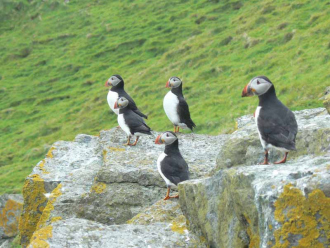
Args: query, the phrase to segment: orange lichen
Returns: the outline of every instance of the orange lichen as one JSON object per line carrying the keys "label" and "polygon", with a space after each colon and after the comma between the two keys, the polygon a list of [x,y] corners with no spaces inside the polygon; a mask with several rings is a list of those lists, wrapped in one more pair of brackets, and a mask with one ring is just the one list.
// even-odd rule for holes
{"label": "orange lichen", "polygon": [[253,230],[252,227],[252,223],[250,219],[251,218],[248,218],[244,213],[244,216],[248,223],[249,224],[246,231],[247,231],[247,233],[250,239],[249,248],[258,248],[260,243],[260,237],[258,231],[256,234]]}
{"label": "orange lichen", "polygon": [[21,243],[23,247],[27,246],[41,216],[43,210],[48,200],[45,196],[44,181],[38,174],[34,174],[25,180],[25,183],[23,188],[24,206],[20,220],[19,224],[19,228],[21,236]]}
{"label": "orange lichen", "polygon": [[184,215],[181,215],[179,216],[170,223],[171,230],[180,234],[184,234],[187,230],[186,221],[186,217],[185,219]]}
{"label": "orange lichen", "polygon": [[47,226],[43,228],[36,231],[33,235],[31,239],[30,246],[34,248],[49,248],[50,246],[46,239],[48,239],[52,237],[52,226]]}
{"label": "orange lichen", "polygon": [[290,235],[298,235],[301,237],[298,241],[298,247],[305,248],[313,247],[314,248],[322,248],[330,245],[330,198],[326,197],[322,190],[316,189],[309,193],[307,199],[300,190],[294,187],[290,183],[284,187],[283,192],[275,203],[276,210],[275,211],[275,218],[282,226],[274,232],[276,244],[272,248],[287,248],[293,246],[288,239]]}
{"label": "orange lichen", "polygon": [[8,237],[15,237],[18,232],[18,226],[20,214],[22,207],[22,203],[15,201],[11,199],[8,199],[5,205],[1,210],[0,208],[0,226],[3,230],[4,234]]}

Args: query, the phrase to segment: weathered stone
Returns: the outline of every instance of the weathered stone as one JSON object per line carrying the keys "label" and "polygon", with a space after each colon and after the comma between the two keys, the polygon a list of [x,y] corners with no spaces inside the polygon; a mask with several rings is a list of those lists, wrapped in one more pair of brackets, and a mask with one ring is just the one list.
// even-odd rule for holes
{"label": "weathered stone", "polygon": [[167,247],[206,247],[204,246],[197,246],[201,243],[194,243],[189,240],[189,234],[182,235],[179,232],[173,231],[170,225],[166,223],[156,223],[149,225],[129,225],[131,224],[113,225],[109,226],[92,221],[83,219],[72,218],[52,223],[48,226],[40,229],[35,233],[31,239],[30,248],[39,247],[44,247],[61,248],[65,247],[76,248],[90,248],[111,247],[115,248],[128,247],[148,247],[152,248]]}
{"label": "weathered stone", "polygon": [[324,106],[327,110],[328,114],[330,114],[330,87],[328,87],[326,93],[328,93],[324,96],[324,100],[323,102]]}
{"label": "weathered stone", "polygon": [[18,226],[23,204],[23,198],[21,195],[17,194],[5,194],[0,196],[0,244],[2,239],[6,239],[14,237],[18,234]]}
{"label": "weathered stone", "polygon": [[211,247],[219,247],[223,248],[230,247],[240,248],[249,247],[273,247],[277,248],[284,247],[329,247],[330,235],[330,156],[322,156],[316,157],[304,156],[283,165],[270,166],[266,165],[242,166],[221,170],[212,177],[203,179],[187,181],[179,185],[180,203],[182,209],[190,224],[190,228],[198,235],[205,236]]}
{"label": "weathered stone", "polygon": [[[238,130],[235,131],[220,149],[220,151],[217,157],[217,166],[216,171],[220,169],[241,165],[251,165],[262,162],[264,158],[264,152],[260,143],[259,137],[253,115],[240,117],[237,121]],[[318,109],[313,109],[298,111],[294,111],[298,124],[298,132],[296,140],[296,147],[297,151],[293,151],[289,153],[289,160],[304,155],[321,155],[330,152],[330,116],[326,114],[325,108],[316,108]],[[269,157],[271,162],[279,161],[283,156],[283,153],[271,148]]]}
{"label": "weathered stone", "polygon": [[[159,155],[164,150],[164,146],[158,146],[154,144],[155,137],[142,137],[136,147],[128,147],[123,145],[126,141],[126,135],[119,129],[115,128],[108,131],[102,131],[99,137],[79,134],[73,142],[58,141],[54,144],[43,161],[38,164],[27,178],[23,189],[24,201],[24,208],[20,222],[21,240],[23,247],[27,246],[33,233],[38,230],[46,227],[57,221],[72,218],[88,219],[105,224],[119,224],[124,223],[143,210],[165,196],[166,190],[166,185],[157,170],[156,162]],[[208,174],[215,166],[215,157],[227,135],[213,136],[190,134],[179,134],[180,149],[189,164],[192,178],[200,177]],[[206,153],[198,153],[202,148]]]}

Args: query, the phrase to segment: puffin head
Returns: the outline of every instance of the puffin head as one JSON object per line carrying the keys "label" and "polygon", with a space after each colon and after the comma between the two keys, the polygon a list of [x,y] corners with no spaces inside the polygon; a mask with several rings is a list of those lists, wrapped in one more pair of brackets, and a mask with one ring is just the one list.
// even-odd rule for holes
{"label": "puffin head", "polygon": [[265,94],[273,85],[272,83],[267,77],[263,76],[256,76],[258,77],[254,77],[244,88],[242,92],[242,97],[247,97],[255,95],[259,96]]}
{"label": "puffin head", "polygon": [[114,87],[112,86],[116,86],[120,84],[120,83],[123,84],[124,84],[124,81],[120,75],[113,75],[106,81],[105,85],[106,87],[110,86]]}
{"label": "puffin head", "polygon": [[167,81],[166,86],[166,88],[175,88],[179,87],[182,83],[181,79],[177,77],[172,77]]}
{"label": "puffin head", "polygon": [[128,106],[129,102],[125,97],[119,97],[115,103],[114,105],[114,109],[119,109],[117,108],[121,109],[124,108]]}
{"label": "puffin head", "polygon": [[176,141],[178,139],[176,135],[174,135],[176,134],[170,131],[167,131],[163,133],[159,135],[158,135],[155,141],[155,144],[162,144],[169,145]]}

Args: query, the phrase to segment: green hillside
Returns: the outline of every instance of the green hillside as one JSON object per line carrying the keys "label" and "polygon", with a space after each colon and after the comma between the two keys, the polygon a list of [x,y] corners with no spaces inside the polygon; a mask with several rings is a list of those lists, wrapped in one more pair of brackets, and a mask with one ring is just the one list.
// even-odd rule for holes
{"label": "green hillside", "polygon": [[162,100],[167,91],[165,84],[170,76],[179,76],[184,82],[184,94],[190,106],[192,118],[197,125],[196,133],[220,134],[233,131],[235,117],[253,112],[257,103],[257,98],[241,99],[242,88],[253,77],[260,74],[267,75],[275,85],[280,99],[293,110],[322,106],[322,102],[318,100],[330,80],[330,1],[269,1],[219,1],[215,0],[175,1],[141,1],[71,0],[66,4],[61,0],[29,0],[1,0],[0,5],[0,127],[1,133],[0,156],[0,194],[6,192],[19,192],[25,178],[38,161],[42,159],[52,143],[58,140],[72,140],[78,133],[98,134],[99,130],[113,128],[117,123],[116,116],[111,113],[106,101],[107,89],[103,85],[111,74],[121,74],[125,80],[127,89],[141,110],[149,115],[148,124],[155,130],[172,130],[172,126],[162,110]]}

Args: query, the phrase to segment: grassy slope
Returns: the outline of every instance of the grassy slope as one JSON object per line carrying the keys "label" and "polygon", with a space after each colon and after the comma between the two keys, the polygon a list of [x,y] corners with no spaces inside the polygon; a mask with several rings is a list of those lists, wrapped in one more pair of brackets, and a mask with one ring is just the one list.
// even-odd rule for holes
{"label": "grassy slope", "polygon": [[246,83],[254,76],[261,74],[267,75],[275,84],[280,99],[293,110],[322,106],[318,99],[329,82],[330,36],[330,6],[328,1],[235,1],[208,1],[204,0],[186,1],[111,1],[71,0],[67,6],[60,1],[34,1],[31,6],[25,1],[15,0],[8,4],[0,4],[2,19],[0,29],[0,120],[1,141],[0,150],[0,192],[19,192],[25,177],[43,156],[51,144],[59,139],[72,140],[77,133],[97,134],[99,130],[108,129],[116,125],[116,117],[109,110],[106,100],[107,89],[102,85],[111,74],[121,74],[126,82],[126,90],[133,96],[141,110],[150,116],[148,123],[155,130],[173,129],[162,110],[162,100],[167,91],[164,86],[169,77],[175,75],[184,79],[184,93],[190,106],[192,117],[197,125],[196,132],[214,134],[233,131],[235,117],[253,112],[257,102],[257,98],[241,99],[241,92]]}

